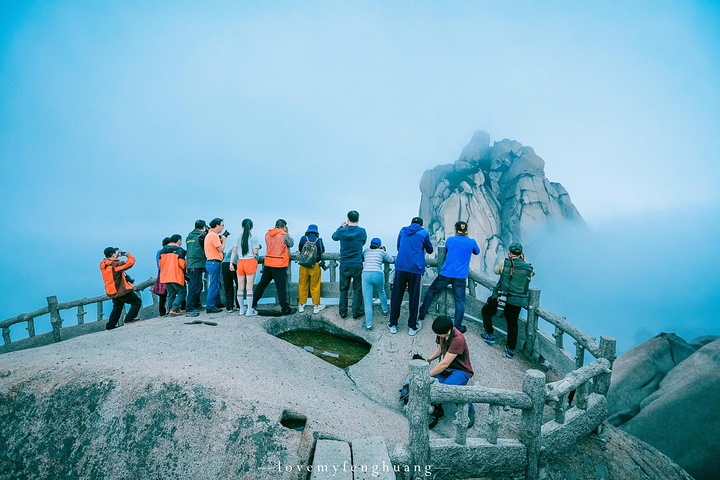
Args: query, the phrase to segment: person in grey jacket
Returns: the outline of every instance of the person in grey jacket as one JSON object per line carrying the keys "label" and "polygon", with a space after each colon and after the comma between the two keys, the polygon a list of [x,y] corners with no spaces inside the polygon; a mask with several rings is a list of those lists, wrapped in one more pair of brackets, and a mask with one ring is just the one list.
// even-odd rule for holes
{"label": "person in grey jacket", "polygon": [[383,262],[392,263],[394,258],[387,254],[386,250],[379,238],[373,238],[369,247],[363,251],[362,291],[364,303],[365,321],[365,327],[369,330],[373,330],[373,288],[377,289],[381,305],[382,311],[384,316],[388,316],[388,310],[387,295],[385,289],[384,273]]}

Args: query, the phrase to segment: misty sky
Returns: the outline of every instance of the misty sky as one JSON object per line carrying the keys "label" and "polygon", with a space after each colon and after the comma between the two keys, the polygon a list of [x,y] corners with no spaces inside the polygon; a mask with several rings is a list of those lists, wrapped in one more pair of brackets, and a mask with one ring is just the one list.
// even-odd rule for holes
{"label": "misty sky", "polygon": [[[554,276],[536,279],[551,289],[576,275],[589,256],[629,283],[618,282],[604,299],[606,306],[646,277],[641,303],[655,304],[654,295],[670,295],[677,280],[679,291],[697,292],[692,276],[676,274],[698,261],[698,252],[718,246],[720,165],[716,152],[720,143],[720,9],[714,2],[512,2],[394,2],[212,2],[33,2],[0,2],[0,216],[8,229],[0,240],[0,319],[39,308],[52,293],[62,301],[104,293],[98,267],[104,246],[119,246],[139,257],[133,272],[141,281],[155,274],[153,258],[163,236],[189,233],[196,218],[223,217],[230,232],[240,232],[240,220],[250,216],[261,235],[279,216],[288,220],[292,235],[300,237],[308,223],[317,223],[327,239],[349,209],[358,209],[367,232],[392,244],[398,229],[419,211],[419,180],[426,169],[455,160],[476,129],[487,130],[495,141],[508,137],[531,147],[545,160],[548,179],[564,184],[594,237],[590,242],[539,242],[536,261]],[[633,250],[646,234],[662,253],[648,259],[662,275],[642,276],[643,268],[609,246],[614,242]],[[581,302],[555,293],[544,294],[555,313],[582,316]],[[583,326],[589,333],[633,337],[648,321],[639,319],[631,333],[608,331],[596,322]],[[696,298],[711,312],[720,306],[716,289]],[[647,328],[648,337],[679,322],[661,318]],[[710,315],[693,331],[720,334]],[[559,244],[576,263],[548,262],[560,253],[550,244]],[[598,245],[597,251],[573,250],[576,244]],[[637,305],[638,296],[622,300]]]}

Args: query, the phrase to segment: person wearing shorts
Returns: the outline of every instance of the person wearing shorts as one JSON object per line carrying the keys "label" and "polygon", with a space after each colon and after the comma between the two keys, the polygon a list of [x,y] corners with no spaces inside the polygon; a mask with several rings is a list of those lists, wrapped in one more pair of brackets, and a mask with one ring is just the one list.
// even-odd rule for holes
{"label": "person wearing shorts", "polygon": [[[261,246],[257,237],[252,235],[253,222],[249,219],[244,219],[242,222],[243,233],[238,239],[232,250],[230,265],[230,270],[235,270],[238,278],[237,301],[240,315],[252,316],[257,315],[257,311],[252,307],[253,303],[253,287],[256,274],[258,267],[257,255]],[[247,297],[247,310],[243,303],[243,297]],[[237,257],[237,264],[234,263]]]}

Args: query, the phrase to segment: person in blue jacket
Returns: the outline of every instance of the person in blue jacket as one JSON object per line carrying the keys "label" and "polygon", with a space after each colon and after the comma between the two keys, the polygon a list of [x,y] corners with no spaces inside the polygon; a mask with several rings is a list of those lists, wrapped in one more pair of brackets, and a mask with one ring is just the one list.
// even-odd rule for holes
{"label": "person in blue jacket", "polygon": [[410,336],[414,336],[422,328],[422,323],[419,319],[419,304],[422,287],[422,278],[425,272],[425,253],[432,253],[433,249],[428,232],[422,228],[423,224],[423,219],[419,217],[414,217],[409,226],[402,228],[398,236],[397,245],[398,252],[395,263],[395,273],[391,297],[391,312],[388,327],[391,333],[397,333],[397,327],[400,314],[402,299],[407,289],[409,296],[409,305],[408,332]]}
{"label": "person in blue jacket", "polygon": [[438,275],[429,288],[420,307],[419,317],[421,321],[427,315],[434,297],[448,285],[452,284],[454,296],[455,310],[454,325],[461,333],[465,333],[466,327],[461,324],[464,319],[466,283],[469,272],[469,267],[471,256],[480,254],[480,249],[476,241],[468,237],[467,222],[460,221],[455,224],[456,235],[447,239],[445,246],[446,252],[446,259]]}

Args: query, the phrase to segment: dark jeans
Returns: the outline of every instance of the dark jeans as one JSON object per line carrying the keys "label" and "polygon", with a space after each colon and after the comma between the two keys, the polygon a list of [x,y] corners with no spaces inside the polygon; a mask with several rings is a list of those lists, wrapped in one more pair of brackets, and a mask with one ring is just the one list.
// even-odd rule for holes
{"label": "dark jeans", "polygon": [[292,311],[287,300],[287,279],[288,275],[287,271],[287,267],[273,267],[263,266],[263,269],[261,277],[253,292],[253,301],[252,308],[256,307],[266,288],[272,280],[275,282],[282,312],[285,313]]}
{"label": "dark jeans", "polygon": [[[512,350],[516,348],[518,333],[518,319],[522,307],[506,304],[504,311],[504,315],[507,325],[507,347]],[[492,316],[497,312],[497,299],[490,297],[485,306],[481,309],[481,314],[485,331],[489,334],[493,334]]]}
{"label": "dark jeans", "polygon": [[461,325],[464,317],[466,288],[466,278],[454,278],[446,277],[442,275],[438,275],[431,285],[426,293],[422,306],[420,308],[420,314],[423,318],[428,312],[434,297],[449,284],[452,284],[455,304],[454,326],[458,329]]}
{"label": "dark jeans", "polygon": [[236,272],[230,270],[230,262],[222,262],[222,275],[225,298],[225,306],[227,310],[232,311],[234,307],[235,303],[236,294],[238,286],[238,280]]}
{"label": "dark jeans", "polygon": [[203,289],[203,274],[206,268],[188,268],[186,272],[188,278],[187,285],[188,289],[187,294],[187,299],[186,304],[188,313],[196,311],[200,308],[200,294]]}
{"label": "dark jeans", "polygon": [[346,266],[340,265],[339,272],[339,311],[340,315],[347,315],[348,309],[348,292],[352,280],[353,296],[353,304],[352,306],[353,316],[358,317],[362,315],[364,310],[362,291],[362,266]]}
{"label": "dark jeans", "polygon": [[419,304],[422,287],[422,275],[403,271],[396,270],[392,289],[391,302],[391,308],[389,324],[392,326],[397,326],[400,315],[401,305],[405,290],[407,289],[409,296],[409,309],[408,328],[417,329],[417,323],[419,311]]}
{"label": "dark jeans", "polygon": [[167,295],[167,301],[168,309],[176,312],[180,312],[182,303],[185,301],[186,295],[186,288],[184,284],[183,285],[176,283],[166,283]]}
{"label": "dark jeans", "polygon": [[165,316],[167,312],[166,307],[167,295],[167,291],[166,293],[159,295],[158,296],[159,302],[158,306],[159,310],[159,315],[161,316]]}
{"label": "dark jeans", "polygon": [[132,291],[131,291],[120,297],[112,298],[113,307],[107,324],[106,325],[106,329],[112,329],[116,327],[120,318],[124,304],[130,304],[131,306],[124,320],[124,323],[130,323],[136,320],[137,316],[142,305],[141,299]]}

